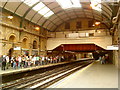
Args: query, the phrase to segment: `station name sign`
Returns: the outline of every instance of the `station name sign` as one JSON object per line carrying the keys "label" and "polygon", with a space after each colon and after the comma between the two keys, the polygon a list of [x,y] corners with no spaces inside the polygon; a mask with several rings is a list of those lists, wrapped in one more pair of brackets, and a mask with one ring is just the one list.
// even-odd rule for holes
{"label": "station name sign", "polygon": [[118,45],[114,45],[110,46],[107,46],[107,50],[119,50],[119,49]]}
{"label": "station name sign", "polygon": [[21,47],[14,47],[14,50],[21,50]]}

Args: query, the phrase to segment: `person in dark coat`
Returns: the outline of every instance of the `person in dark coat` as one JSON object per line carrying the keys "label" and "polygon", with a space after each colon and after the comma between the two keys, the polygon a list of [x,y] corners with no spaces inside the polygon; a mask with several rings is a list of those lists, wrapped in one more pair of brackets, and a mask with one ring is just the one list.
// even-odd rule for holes
{"label": "person in dark coat", "polygon": [[2,62],[2,70],[5,70],[6,64],[6,59],[5,55],[3,55]]}
{"label": "person in dark coat", "polygon": [[0,67],[2,67],[2,60],[3,56],[1,54],[0,56]]}

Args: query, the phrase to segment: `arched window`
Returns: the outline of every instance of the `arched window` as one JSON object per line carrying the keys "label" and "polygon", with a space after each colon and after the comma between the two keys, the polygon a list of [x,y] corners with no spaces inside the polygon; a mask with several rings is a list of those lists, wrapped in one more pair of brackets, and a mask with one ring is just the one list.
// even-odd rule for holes
{"label": "arched window", "polygon": [[27,39],[25,37],[22,42],[22,46],[23,48],[27,48]]}
{"label": "arched window", "polygon": [[33,49],[37,49],[37,41],[34,40],[33,43]]}
{"label": "arched window", "polygon": [[9,38],[9,42],[15,42],[15,36],[13,35],[12,34]]}

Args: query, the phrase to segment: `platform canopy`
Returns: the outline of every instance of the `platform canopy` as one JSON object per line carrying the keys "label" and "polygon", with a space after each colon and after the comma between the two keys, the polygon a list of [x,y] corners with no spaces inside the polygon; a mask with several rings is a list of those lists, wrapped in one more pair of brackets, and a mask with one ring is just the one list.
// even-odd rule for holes
{"label": "platform canopy", "polygon": [[[106,25],[109,27],[112,15],[112,11],[108,4],[108,2],[104,2],[104,0],[0,0],[2,1],[2,5],[1,3],[0,6],[3,10],[7,10],[13,13],[14,14],[18,15],[23,18],[22,19],[21,22],[25,21],[23,20],[25,19],[29,20],[29,21],[41,26],[48,30],[53,31],[62,24],[67,21],[70,20],[77,18],[90,18],[94,20],[101,21]],[[109,22],[103,22],[103,20]],[[108,1],[110,0],[106,0]]]}
{"label": "platform canopy", "polygon": [[101,47],[97,45],[93,44],[62,44],[60,45],[53,50],[54,51],[68,51],[81,52],[93,52],[99,50],[106,50]]}

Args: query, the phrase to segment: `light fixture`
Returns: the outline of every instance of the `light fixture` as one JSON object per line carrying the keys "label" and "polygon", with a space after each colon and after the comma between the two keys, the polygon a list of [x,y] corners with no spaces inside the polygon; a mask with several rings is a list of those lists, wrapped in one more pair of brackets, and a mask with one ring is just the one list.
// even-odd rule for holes
{"label": "light fixture", "polygon": [[12,19],[13,19],[13,18],[12,14],[11,16],[9,16],[6,18]]}
{"label": "light fixture", "polygon": [[101,23],[99,22],[95,22],[95,25],[99,25]]}
{"label": "light fixture", "polygon": [[94,26],[95,26],[95,24],[91,25]]}
{"label": "light fixture", "polygon": [[96,31],[99,33],[101,33],[101,31]]}
{"label": "light fixture", "polygon": [[40,29],[41,28],[37,26],[36,25],[35,30],[39,31]]}

